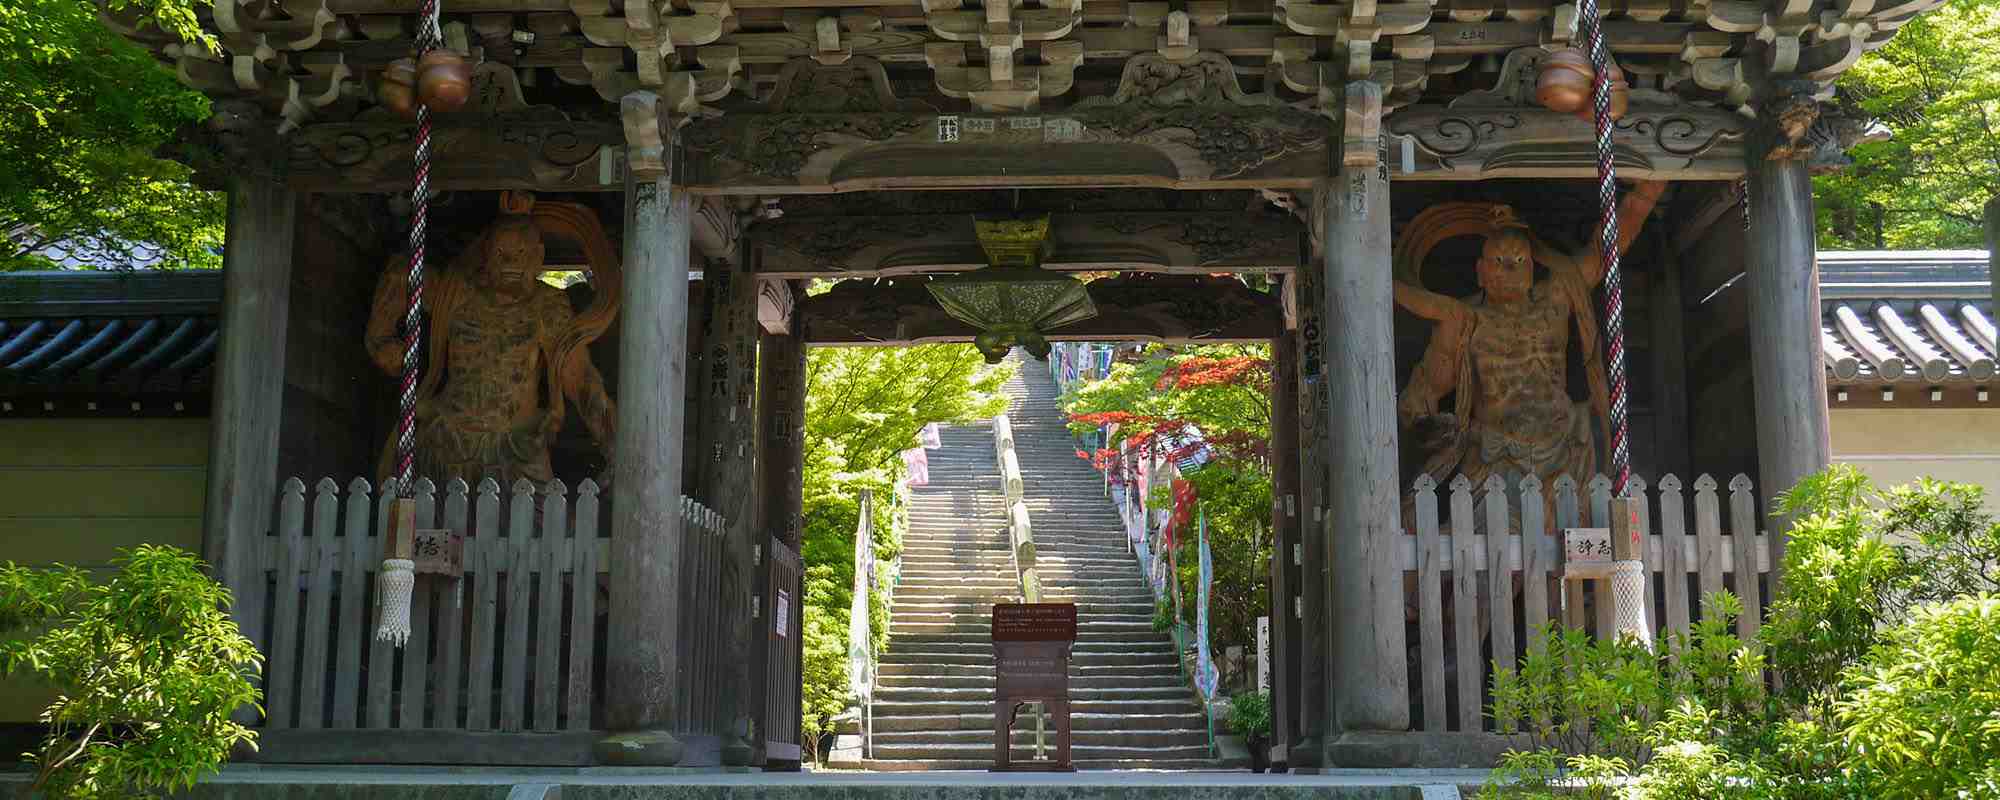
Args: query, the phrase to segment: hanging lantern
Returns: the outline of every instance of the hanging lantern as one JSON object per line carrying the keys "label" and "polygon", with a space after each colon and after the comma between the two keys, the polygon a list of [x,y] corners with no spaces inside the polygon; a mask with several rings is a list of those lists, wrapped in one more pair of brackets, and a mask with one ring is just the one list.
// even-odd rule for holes
{"label": "hanging lantern", "polygon": [[1030,218],[999,218],[975,219],[976,233],[989,262],[987,267],[932,280],[926,288],[949,315],[981,330],[973,342],[989,363],[998,363],[1014,345],[1024,348],[1038,359],[1045,359],[1050,351],[1046,331],[1093,317],[1098,314],[1084,284],[1072,277],[1039,268],[1048,246],[1049,218],[1045,216]]}

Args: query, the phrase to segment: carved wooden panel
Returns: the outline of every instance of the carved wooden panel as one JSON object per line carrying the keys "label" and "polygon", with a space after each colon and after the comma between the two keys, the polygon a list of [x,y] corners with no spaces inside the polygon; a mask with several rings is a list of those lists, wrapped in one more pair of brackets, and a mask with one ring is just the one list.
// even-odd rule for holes
{"label": "carved wooden panel", "polygon": [[[1278,300],[1232,279],[1165,275],[1129,275],[1088,284],[1099,313],[1097,317],[1048,331],[1049,340],[1206,342],[1265,341],[1278,332],[1282,323]],[[810,345],[896,345],[931,342],[969,341],[979,331],[947,315],[930,296],[921,279],[904,278],[871,285],[865,282],[842,282],[824,294],[807,297],[798,307]]]}
{"label": "carved wooden panel", "polygon": [[[1148,271],[1200,274],[1216,272],[1287,272],[1298,263],[1302,226],[1293,216],[1274,213],[1155,212],[1053,214],[1051,237],[1053,251],[1043,262],[1044,268],[1063,271]],[[967,214],[897,216],[786,217],[757,225],[751,230],[753,269],[762,276],[787,278],[876,276],[977,269],[987,263]]]}

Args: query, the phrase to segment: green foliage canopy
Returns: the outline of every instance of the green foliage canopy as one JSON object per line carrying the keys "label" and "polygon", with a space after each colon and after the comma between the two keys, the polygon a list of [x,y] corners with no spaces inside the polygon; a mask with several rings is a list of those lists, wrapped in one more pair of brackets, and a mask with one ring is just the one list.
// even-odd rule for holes
{"label": "green foliage canopy", "polygon": [[[803,616],[802,733],[811,744],[830,731],[832,718],[848,704],[848,634],[855,575],[854,550],[860,513],[857,492],[864,488],[874,492],[874,552],[878,561],[897,555],[907,518],[892,489],[903,467],[899,453],[915,445],[917,432],[928,422],[967,423],[1002,412],[1007,402],[998,389],[1011,374],[1011,367],[987,368],[981,355],[968,345],[930,345],[904,348],[816,348],[809,351],[805,438],[804,513],[801,553],[806,570]],[[889,606],[882,592],[870,593],[870,652],[879,654],[887,641]]]}
{"label": "green foliage canopy", "polygon": [[[225,205],[221,195],[193,187],[187,167],[155,156],[184,127],[208,117],[207,98],[180,85],[150,54],[111,31],[97,18],[95,5],[81,0],[13,0],[0,4],[0,270],[49,268],[47,261],[27,253],[50,244],[123,254],[137,242],[162,248],[161,266],[218,267]],[[205,41],[195,23],[194,5],[186,0],[133,0],[112,5],[136,7],[143,20],[196,43]]]}
{"label": "green foliage canopy", "polygon": [[236,745],[254,742],[254,733],[229,718],[235,709],[258,702],[259,692],[252,683],[262,656],[228,616],[229,592],[208,576],[193,555],[172,547],[142,545],[121,555],[109,580],[98,582],[76,568],[35,569],[9,564],[0,570],[0,672],[33,674],[57,690],[59,697],[42,713],[49,730],[40,750],[25,755],[37,768],[35,787],[52,796],[71,798],[121,798],[189,787],[199,776],[214,771]]}
{"label": "green foliage canopy", "polygon": [[1821,245],[1826,248],[1983,248],[1982,207],[2000,193],[2000,45],[2000,0],[1951,0],[1901,27],[1889,44],[1863,57],[1837,84],[1842,101],[1886,123],[1894,135],[1889,141],[1859,145],[1852,153],[1855,163],[1846,170],[1815,179]]}

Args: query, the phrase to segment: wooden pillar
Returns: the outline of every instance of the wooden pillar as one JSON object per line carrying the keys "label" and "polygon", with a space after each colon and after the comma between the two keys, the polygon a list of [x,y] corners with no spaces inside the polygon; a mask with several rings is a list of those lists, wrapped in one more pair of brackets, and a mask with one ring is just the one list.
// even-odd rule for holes
{"label": "wooden pillar", "polygon": [[[1328,436],[1340,445],[1338,456],[1330,460],[1327,505],[1328,527],[1329,641],[1332,651],[1325,730],[1331,733],[1404,731],[1410,722],[1402,572],[1396,550],[1402,539],[1398,462],[1388,164],[1384,158],[1362,159],[1347,151],[1326,193],[1328,200],[1318,211],[1324,215],[1324,321]],[[1382,89],[1370,81],[1347,83],[1346,142],[1377,146]],[[1328,765],[1349,765],[1359,756],[1328,743]]]}
{"label": "wooden pillar", "polygon": [[[1746,265],[1749,306],[1749,327],[1759,470],[1758,493],[1767,499],[1791,488],[1799,479],[1825,468],[1831,462],[1825,372],[1821,347],[1821,302],[1815,251],[1813,189],[1804,154],[1782,159],[1767,158],[1763,148],[1752,147],[1748,168],[1750,219]],[[1783,554],[1783,536],[1775,534],[1770,541],[1774,565]]]}
{"label": "wooden pillar", "polygon": [[683,742],[665,731],[683,675],[678,672],[680,640],[678,600],[682,570],[681,473],[691,197],[674,187],[667,167],[672,133],[656,95],[637,91],[622,101],[628,144],[623,305],[620,322],[617,431],[615,444],[606,667],[606,723],[615,733],[597,745],[598,761],[609,764],[671,766],[680,762]]}
{"label": "wooden pillar", "polygon": [[1274,337],[1271,344],[1272,386],[1271,466],[1273,489],[1272,528],[1274,537],[1270,581],[1270,622],[1272,679],[1273,746],[1287,755],[1294,739],[1294,721],[1297,717],[1297,646],[1298,628],[1293,599],[1297,594],[1297,570],[1292,558],[1293,546],[1299,542],[1298,493],[1299,418],[1296,385],[1298,369],[1298,348],[1292,331],[1287,330]]}
{"label": "wooden pillar", "polygon": [[750,683],[763,677],[751,675],[753,634],[761,631],[764,618],[752,619],[755,560],[753,549],[765,543],[753,510],[755,441],[754,416],[757,368],[757,282],[739,258],[707,262],[704,277],[708,305],[705,344],[706,355],[699,392],[702,398],[700,488],[694,496],[721,515],[725,523],[717,597],[694,599],[712,601],[719,651],[699,660],[704,672],[689,688],[696,692],[716,692],[715,733],[721,737],[723,764],[742,767],[760,759],[762,747],[750,737],[753,714]]}
{"label": "wooden pillar", "polygon": [[293,192],[278,183],[251,177],[238,178],[229,191],[224,262],[224,297],[211,420],[211,442],[206,485],[203,556],[238,599],[232,613],[242,631],[255,642],[263,643],[262,576],[254,574],[248,561],[258,540],[270,529],[280,477],[276,474],[281,420],[297,199]]}
{"label": "wooden pillar", "polygon": [[1689,424],[1683,276],[1680,264],[1667,243],[1670,237],[1660,236],[1659,271],[1654,275],[1655,285],[1650,301],[1651,355],[1653,361],[1652,392],[1657,432],[1654,477],[1671,473],[1690,481],[1692,443]]}
{"label": "wooden pillar", "polygon": [[[1318,768],[1322,762],[1321,741],[1328,657],[1325,634],[1324,572],[1326,467],[1331,445],[1327,437],[1325,379],[1322,333],[1323,323],[1322,262],[1317,254],[1295,272],[1299,327],[1295,333],[1298,362],[1296,374],[1296,418],[1298,423],[1297,490],[1298,548],[1294,558],[1299,602],[1296,612],[1297,689],[1294,702],[1296,735],[1287,763],[1293,770]],[[1315,192],[1314,207],[1316,215],[1325,202],[1324,192]]]}
{"label": "wooden pillar", "polygon": [[[758,504],[762,511],[762,537],[797,552],[802,528],[803,426],[806,395],[806,347],[796,319],[782,332],[765,331],[760,344],[756,438],[757,444]],[[779,748],[776,743],[792,741],[798,731],[765,730],[767,769],[796,769],[805,755],[790,748]],[[794,634],[780,639],[760,638],[774,646],[765,651],[766,666],[756,676],[769,676],[768,659],[789,658],[793,669],[783,674],[802,675],[802,636]],[[802,701],[800,681],[779,686],[758,678],[754,685],[766,692],[788,693],[786,711],[769,720],[767,725],[791,724]],[[802,575],[785,588],[796,605],[803,597]],[[778,291],[793,294],[790,284],[778,284]],[[752,707],[768,708],[769,695]],[[771,596],[773,587],[763,587],[760,596]],[[759,569],[760,576],[773,576],[771,569]],[[778,641],[789,646],[776,647]]]}

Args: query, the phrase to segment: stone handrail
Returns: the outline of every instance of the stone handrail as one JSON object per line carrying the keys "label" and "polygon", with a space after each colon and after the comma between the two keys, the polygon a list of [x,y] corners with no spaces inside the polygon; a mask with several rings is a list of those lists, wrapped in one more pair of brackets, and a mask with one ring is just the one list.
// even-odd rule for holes
{"label": "stone handrail", "polygon": [[1035,569],[1035,550],[1031,523],[1023,497],[1024,483],[1015,451],[1011,426],[1005,414],[994,416],[993,425],[998,463],[1003,493],[1007,506],[1007,527],[1009,548],[1023,602],[1034,603],[1041,601],[1041,585]]}
{"label": "stone handrail", "polygon": [[861,705],[864,758],[872,749],[872,697],[875,674],[874,656],[870,639],[870,594],[874,584],[873,521],[873,491],[861,489],[858,496],[858,516],[854,550],[854,576],[850,609],[848,653],[849,688]]}

